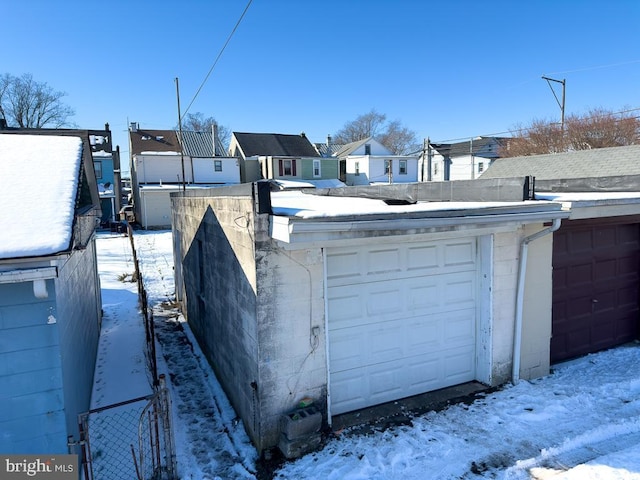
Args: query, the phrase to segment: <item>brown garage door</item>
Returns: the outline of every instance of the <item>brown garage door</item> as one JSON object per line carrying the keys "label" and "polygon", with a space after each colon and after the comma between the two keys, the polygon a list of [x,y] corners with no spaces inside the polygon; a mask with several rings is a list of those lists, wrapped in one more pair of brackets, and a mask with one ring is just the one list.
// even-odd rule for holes
{"label": "brown garage door", "polygon": [[551,354],[551,363],[556,362],[619,345],[637,338],[639,318],[640,223],[638,217],[621,217],[614,222],[601,219],[565,221],[554,235],[553,258],[553,300]]}

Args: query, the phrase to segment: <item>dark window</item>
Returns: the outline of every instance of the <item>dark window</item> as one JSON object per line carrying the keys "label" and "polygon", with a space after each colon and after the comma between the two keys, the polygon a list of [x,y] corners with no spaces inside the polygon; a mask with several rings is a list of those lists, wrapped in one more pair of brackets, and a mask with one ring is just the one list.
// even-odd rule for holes
{"label": "dark window", "polygon": [[222,161],[220,160],[214,160],[214,170],[217,172],[221,172],[222,170]]}
{"label": "dark window", "polygon": [[94,161],[94,168],[97,181],[98,180],[102,179],[103,174],[102,169],[102,162],[100,161]]}

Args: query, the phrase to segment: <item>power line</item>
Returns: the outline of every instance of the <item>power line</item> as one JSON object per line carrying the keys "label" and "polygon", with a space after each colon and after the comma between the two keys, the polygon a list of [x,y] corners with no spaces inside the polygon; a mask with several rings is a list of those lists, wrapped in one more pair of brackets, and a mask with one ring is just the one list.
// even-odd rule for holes
{"label": "power line", "polygon": [[[526,128],[521,128],[509,130],[500,132],[469,136],[448,139],[436,141],[432,141],[433,144],[438,143],[453,143],[457,142],[466,141],[471,138],[486,137],[493,137],[510,134],[522,134],[535,129],[535,127],[530,127]],[[612,112],[611,115],[620,115],[633,112],[640,111],[640,107],[616,112]],[[640,116],[630,117],[633,118],[639,119]],[[624,119],[618,119],[616,121],[626,120]]]}
{"label": "power line", "polygon": [[185,110],[183,116],[187,113],[194,102],[207,81],[212,72],[222,55],[234,34],[239,26],[253,0],[249,0],[243,12],[234,27],[232,31],[229,35],[225,43],[217,56],[210,69],[200,86],[196,92],[193,98]]}

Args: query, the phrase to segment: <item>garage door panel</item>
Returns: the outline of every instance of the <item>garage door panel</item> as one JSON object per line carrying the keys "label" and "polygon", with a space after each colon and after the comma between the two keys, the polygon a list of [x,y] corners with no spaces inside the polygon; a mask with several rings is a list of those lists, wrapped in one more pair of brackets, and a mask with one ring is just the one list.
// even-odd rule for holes
{"label": "garage door panel", "polygon": [[439,267],[440,263],[438,256],[438,248],[433,245],[429,246],[421,246],[411,247],[407,249],[407,256],[408,270],[413,271],[421,271],[425,274],[432,272]]}
{"label": "garage door panel", "polygon": [[362,317],[363,313],[362,303],[363,303],[362,297],[358,292],[342,291],[335,289],[329,289],[328,308],[332,315],[332,320],[336,328],[340,328],[341,323],[346,322],[349,324],[356,322]]}
{"label": "garage door panel", "polygon": [[361,275],[359,263],[360,258],[358,252],[348,252],[344,253],[337,253],[327,257],[327,269],[331,274],[331,279],[349,279],[353,282]]}
{"label": "garage door panel", "polygon": [[636,217],[621,218],[617,224],[600,225],[601,220],[568,221],[554,234],[553,257],[553,299],[552,322],[551,361],[556,362],[615,346],[638,337],[640,273],[640,227]]}
{"label": "garage door panel", "polygon": [[390,248],[388,249],[378,249],[368,252],[365,264],[367,266],[366,273],[368,275],[394,272],[398,272],[401,270],[402,264],[401,252],[396,248]]}
{"label": "garage door panel", "polygon": [[453,313],[443,320],[444,326],[444,342],[448,345],[462,346],[463,345],[475,345],[475,325],[474,310],[467,309]]}
{"label": "garage door panel", "polygon": [[[331,403],[332,413],[337,414],[475,379],[476,287],[476,239],[459,241],[447,241],[400,245],[393,248],[365,247],[327,252],[327,280]],[[349,261],[352,265],[346,269],[342,264],[337,271],[330,271],[338,262]],[[359,275],[354,273],[357,264]]]}
{"label": "garage door panel", "polygon": [[444,249],[444,266],[474,265],[476,256],[475,251],[475,242],[466,241],[464,242],[447,244]]}

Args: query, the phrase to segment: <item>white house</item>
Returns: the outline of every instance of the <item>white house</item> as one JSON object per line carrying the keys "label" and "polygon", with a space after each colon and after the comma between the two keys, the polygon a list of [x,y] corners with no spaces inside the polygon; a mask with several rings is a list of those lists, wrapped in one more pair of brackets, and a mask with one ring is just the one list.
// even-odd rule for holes
{"label": "white house", "polygon": [[507,139],[499,137],[476,137],[467,141],[449,144],[441,143],[431,143],[419,158],[419,181],[473,180],[479,177],[491,164],[495,159],[499,158],[499,148]]}
{"label": "white house", "polygon": [[162,130],[142,130],[134,122],[129,131],[133,202],[136,221],[144,228],[165,228],[170,226],[170,194],[194,188],[206,188],[240,183],[240,168],[238,158],[225,155],[224,148],[216,137],[215,129],[209,132]]}
{"label": "white house", "polygon": [[378,183],[412,183],[418,181],[418,157],[411,156],[394,155],[389,149],[373,138],[365,139],[345,145],[335,154],[345,165],[345,184],[350,185],[366,185]]}

